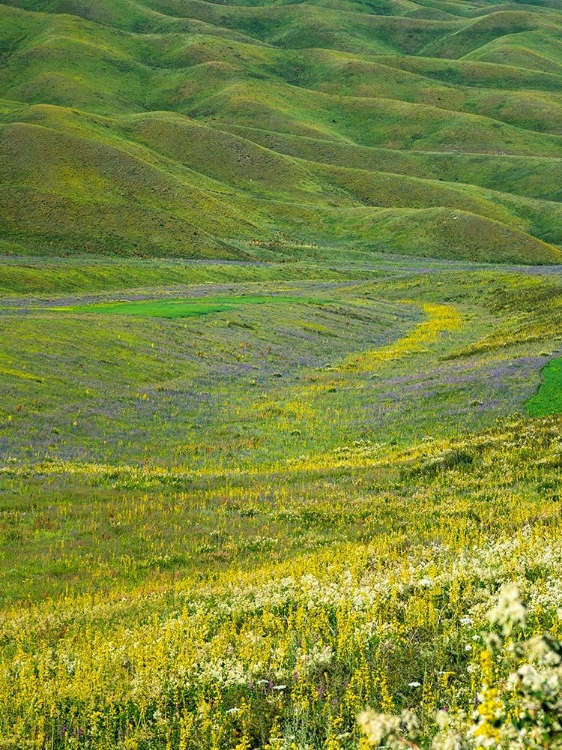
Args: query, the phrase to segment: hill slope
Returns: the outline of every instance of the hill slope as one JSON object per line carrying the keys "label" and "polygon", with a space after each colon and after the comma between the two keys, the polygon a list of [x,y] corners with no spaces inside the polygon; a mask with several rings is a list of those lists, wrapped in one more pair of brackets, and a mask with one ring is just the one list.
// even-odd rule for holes
{"label": "hill slope", "polygon": [[125,255],[233,258],[291,253],[291,245],[312,243],[451,258],[556,264],[562,260],[562,12],[558,2],[511,3],[390,0],[330,2],[204,2],[200,0],[53,0],[14,0],[0,4],[0,229],[4,252],[19,254],[116,253]]}

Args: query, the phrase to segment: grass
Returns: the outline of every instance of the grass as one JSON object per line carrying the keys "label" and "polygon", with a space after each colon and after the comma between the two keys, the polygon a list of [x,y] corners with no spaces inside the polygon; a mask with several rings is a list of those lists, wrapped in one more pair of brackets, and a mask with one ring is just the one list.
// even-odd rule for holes
{"label": "grass", "polygon": [[186,318],[233,310],[242,305],[251,305],[308,303],[312,301],[296,297],[270,296],[258,296],[247,295],[238,297],[218,297],[184,300],[180,299],[131,302],[118,302],[111,304],[76,305],[68,307],[59,307],[54,309],[73,313],[80,312],[109,315],[126,315],[163,318],[167,319]]}
{"label": "grass", "polygon": [[548,264],[560,262],[560,188],[562,55],[557,39],[562,21],[558,9],[537,4],[514,9],[478,1],[468,12],[461,2],[436,9],[432,3],[378,3],[375,8],[355,0],[335,9],[327,2],[299,8],[293,5],[154,2],[51,4],[15,0],[0,4],[2,69],[0,76],[1,181],[0,222],[5,255],[158,257],[227,260],[256,258],[255,243],[272,242],[281,235],[295,245],[311,243],[431,257]]}
{"label": "grass", "polygon": [[322,259],[314,263],[293,262],[289,265],[282,263],[215,263],[211,265],[198,263],[137,261],[81,258],[53,259],[49,262],[28,257],[25,263],[0,262],[0,286],[3,294],[42,296],[68,292],[81,293],[98,292],[124,289],[149,288],[160,285],[174,284],[178,286],[216,282],[224,283],[313,280],[340,281],[355,277],[364,278],[366,273],[376,275],[376,269],[367,270],[360,266],[355,269],[338,269],[331,266],[329,253],[322,253]]}
{"label": "grass", "polygon": [[546,373],[556,368],[560,337],[561,279],[555,268],[529,269],[356,253],[316,247],[299,250],[317,256],[315,263],[243,264],[51,259],[4,260],[0,268],[5,287],[0,308],[0,376],[3,394],[0,415],[0,496],[1,682],[0,725],[4,748],[217,748],[326,747],[357,750],[362,742],[355,716],[367,706],[386,713],[414,707],[422,722],[422,747],[430,747],[436,710],[448,704],[451,714],[471,706],[487,611],[502,583],[516,579],[527,599],[532,630],[558,632],[560,415],[528,415],[542,381],[559,388]]}
{"label": "grass", "polygon": [[543,381],[540,386],[537,392],[529,401],[527,407],[531,415],[535,417],[562,413],[562,361],[558,358],[550,361],[545,367],[542,372]]}
{"label": "grass", "polygon": [[[351,0],[304,3],[240,0],[218,3],[195,0],[4,0],[0,10],[0,750],[365,750],[378,742],[363,735],[356,717],[367,708],[385,715],[415,710],[422,750],[432,748],[444,716],[462,731],[478,715],[466,748],[529,746],[530,734],[521,737],[510,670],[528,636],[561,637],[562,295],[562,97],[562,13],[554,0],[499,5],[493,0]],[[515,582],[525,602],[527,626],[492,657],[499,630],[486,615],[506,586]],[[524,713],[535,735],[546,706]],[[461,747],[453,733],[437,746]],[[560,742],[542,733],[536,747]]]}

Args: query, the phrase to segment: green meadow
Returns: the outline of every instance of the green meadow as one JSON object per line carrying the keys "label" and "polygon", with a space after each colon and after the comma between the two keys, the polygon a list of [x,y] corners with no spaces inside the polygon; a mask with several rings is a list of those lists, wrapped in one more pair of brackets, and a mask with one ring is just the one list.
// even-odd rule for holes
{"label": "green meadow", "polygon": [[[445,706],[469,737],[476,680],[484,680],[486,613],[506,583],[516,581],[527,603],[530,633],[558,634],[561,429],[555,396],[562,321],[562,278],[556,268],[496,266],[390,257],[348,260],[325,247],[324,262],[230,265],[220,262],[186,265],[155,261],[6,260],[1,264],[0,443],[1,740],[4,748],[359,748],[378,744],[356,722],[366,707],[388,715],[413,708],[420,723],[414,745],[430,748],[443,741],[434,716]],[[507,675],[507,657],[500,654],[494,667],[500,686]],[[509,704],[497,724],[513,734]]]}
{"label": "green meadow", "polygon": [[0,3],[0,218],[2,249],[8,255],[156,257],[227,260],[295,258],[295,245],[331,246],[370,253],[381,252],[466,260],[549,264],[561,261],[562,51],[560,40],[562,17],[557,0],[498,4],[492,1],[391,0],[299,3],[279,2],[199,2],[115,0],[37,2],[33,0],[11,0]]}
{"label": "green meadow", "polygon": [[[288,304],[299,304],[314,303],[314,301],[296,297],[243,295],[236,297],[205,297],[198,299],[145,300],[128,302],[123,301],[85,305],[62,306],[56,309],[67,312],[80,312],[109,315],[127,315],[168,319],[192,317],[234,310],[241,305]],[[322,300],[318,300],[318,304],[322,304]]]}
{"label": "green meadow", "polygon": [[562,413],[562,362],[559,357],[550,361],[545,367],[542,372],[543,380],[537,392],[530,400],[528,404],[529,413],[533,416],[544,416],[550,414],[557,414]]}
{"label": "green meadow", "polygon": [[0,750],[526,750],[562,747],[562,9],[559,0],[499,3],[494,0],[145,0],[5,0],[0,3]]}

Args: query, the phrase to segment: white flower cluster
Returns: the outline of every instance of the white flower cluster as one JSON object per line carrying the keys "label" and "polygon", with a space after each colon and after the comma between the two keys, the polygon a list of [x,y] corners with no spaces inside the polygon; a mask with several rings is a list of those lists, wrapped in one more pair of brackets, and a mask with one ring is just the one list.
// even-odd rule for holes
{"label": "white flower cluster", "polygon": [[412,744],[406,738],[415,736],[419,727],[418,720],[412,712],[407,710],[397,717],[378,713],[368,710],[361,713],[358,717],[358,721],[370,744],[376,747],[384,747],[399,750],[403,750],[405,746]]}
{"label": "white flower cluster", "polygon": [[519,589],[516,583],[512,582],[503,587],[501,591],[498,603],[489,613],[489,619],[491,623],[499,625],[502,631],[505,636],[510,636],[515,629],[523,629],[525,625],[526,615],[526,607],[521,601]]}
{"label": "white flower cluster", "polygon": [[333,649],[328,645],[320,646],[319,644],[315,644],[309,651],[299,654],[298,661],[298,670],[309,674],[313,672],[318,668],[322,669],[326,667],[332,662],[334,655]]}
{"label": "white flower cluster", "polygon": [[[510,639],[516,629],[525,627],[526,609],[521,600],[518,588],[513,582],[502,587],[498,602],[489,613],[489,621],[500,626],[504,637],[483,637],[489,648],[483,652],[484,662],[482,669],[482,684],[478,697],[478,705],[471,716],[462,710],[452,714],[445,710],[439,711],[436,718],[438,730],[432,741],[432,750],[540,750],[547,748],[558,750],[562,749],[562,642],[548,635],[536,636],[519,644]],[[417,730],[416,720],[404,715],[392,716],[366,711],[359,715],[358,721],[370,744],[376,747],[402,748],[418,746],[413,743]],[[502,680],[501,671],[507,667],[513,670]],[[490,684],[490,676],[497,673],[496,683]]]}

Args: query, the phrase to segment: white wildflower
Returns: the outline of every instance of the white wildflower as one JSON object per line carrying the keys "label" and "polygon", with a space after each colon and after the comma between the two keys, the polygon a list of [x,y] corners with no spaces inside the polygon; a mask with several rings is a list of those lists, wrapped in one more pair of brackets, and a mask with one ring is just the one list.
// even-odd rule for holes
{"label": "white wildflower", "polygon": [[328,645],[320,646],[316,643],[309,652],[300,654],[299,657],[299,669],[307,672],[311,672],[316,668],[321,667],[323,668],[329,665],[333,659],[334,655],[333,649]]}
{"label": "white wildflower", "polygon": [[371,745],[376,746],[383,745],[388,748],[404,748],[405,738],[413,735],[417,732],[419,725],[416,716],[409,710],[403,711],[400,716],[394,716],[376,713],[370,709],[361,713],[357,718],[358,722]]}
{"label": "white wildflower", "polygon": [[525,625],[526,609],[525,605],[521,601],[519,589],[516,583],[510,583],[501,588],[500,597],[498,603],[489,613],[490,622],[500,626],[504,635],[509,636],[515,628],[523,628]]}

